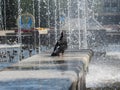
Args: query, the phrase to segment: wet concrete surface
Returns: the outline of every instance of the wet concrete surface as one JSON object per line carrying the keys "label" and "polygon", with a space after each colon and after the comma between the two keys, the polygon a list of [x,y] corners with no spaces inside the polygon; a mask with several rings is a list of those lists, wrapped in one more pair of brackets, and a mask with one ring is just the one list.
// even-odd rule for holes
{"label": "wet concrete surface", "polygon": [[[89,58],[85,55],[87,54],[81,53],[77,53],[73,55],[73,53],[66,54],[64,57],[51,57],[50,54],[43,54],[35,55],[12,65],[7,68],[3,69],[5,70],[0,73],[1,79],[0,77],[0,82],[2,90],[16,90],[22,88],[20,89],[27,90],[79,90],[78,88],[84,88],[85,84],[85,70],[87,70],[83,67],[89,65],[86,63],[89,62]],[[46,82],[42,84],[38,83],[36,82],[44,82],[44,78],[51,78],[50,75],[51,77],[50,72],[52,75],[52,79],[50,79],[48,80],[48,84],[46,87]],[[61,81],[59,80],[59,82],[62,82],[63,81],[62,85],[56,82],[56,75],[58,80],[59,79],[61,79]],[[55,86],[57,87],[51,87],[53,83],[57,84]],[[31,83],[34,82],[38,84],[33,85],[29,84]],[[23,83],[19,83],[20,87],[15,83],[21,82]],[[35,80],[30,80],[27,79],[32,79],[30,78],[35,78]],[[19,81],[19,79],[24,79],[21,81]],[[39,81],[35,81],[38,79],[41,79]],[[38,76],[40,77],[36,78],[37,76],[36,75],[40,75]],[[29,87],[33,88],[34,89],[29,89]],[[22,85],[25,84],[28,83],[28,85]],[[37,85],[41,84],[41,87]],[[88,61],[86,62],[83,62],[83,60],[86,61]],[[59,75],[56,74],[58,71]],[[12,85],[10,88],[8,87],[11,85]],[[63,78],[66,76],[66,79]],[[71,76],[70,78],[67,76]],[[85,90],[84,89],[80,89],[81,90]],[[45,71],[48,73],[43,72]],[[72,79],[73,77],[74,79],[74,80]],[[47,75],[46,77],[44,76]],[[46,71],[47,69],[48,71]],[[49,71],[49,73],[47,72]],[[34,73],[36,72],[36,74]],[[29,72],[29,76],[28,74]],[[70,73],[67,73],[68,72]],[[25,87],[27,88],[24,88]]]}
{"label": "wet concrete surface", "polygon": [[[86,84],[87,90],[120,90],[120,60],[119,53],[117,53],[116,57],[114,52],[110,52],[115,55],[113,56],[111,55],[107,56],[103,54],[96,54],[93,56],[89,66],[89,72],[87,74],[86,80]],[[9,66],[8,64],[10,63],[8,62],[9,63],[2,62],[0,66],[4,67]],[[28,58],[26,57],[30,55],[25,54],[29,52],[26,51],[22,53],[27,56],[24,58]],[[3,64],[4,63],[6,64]]]}
{"label": "wet concrete surface", "polygon": [[75,73],[71,71],[62,72],[54,70],[50,71],[52,70],[40,70],[42,71],[34,70],[29,71],[25,70],[27,71],[5,71],[1,73],[0,74],[0,90],[67,90],[71,87],[73,89],[70,89],[71,90],[75,90],[74,88],[76,84],[75,85],[77,78],[76,73]]}
{"label": "wet concrete surface", "polygon": [[86,78],[86,85],[88,89],[86,90],[120,90],[120,58],[117,57],[116,59],[116,56],[112,56],[104,55],[100,54],[102,55],[97,55],[93,56],[89,66],[89,71]]}

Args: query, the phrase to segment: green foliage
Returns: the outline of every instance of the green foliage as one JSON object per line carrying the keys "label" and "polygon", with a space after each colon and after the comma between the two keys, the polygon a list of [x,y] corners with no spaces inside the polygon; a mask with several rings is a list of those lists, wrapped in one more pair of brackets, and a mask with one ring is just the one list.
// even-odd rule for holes
{"label": "green foliage", "polygon": [[33,0],[21,0],[20,7],[21,5],[22,13],[24,13],[28,12],[32,14],[33,12],[34,4]]}
{"label": "green foliage", "polygon": [[[3,0],[4,2],[3,6],[5,7],[2,10],[3,17],[7,17],[3,19],[4,23],[5,24],[7,25],[3,25],[8,29],[12,29],[11,28],[17,27],[16,23],[18,16],[18,11],[21,10],[21,14],[29,12],[27,13],[29,13],[33,15],[34,15],[35,19],[35,26],[38,27],[39,20],[40,18],[40,26],[43,27],[53,27],[55,24],[55,12],[56,14],[56,21],[59,22],[59,17],[61,13],[61,12],[65,12],[66,9],[67,11],[67,0],[56,0],[56,4],[55,5],[55,0],[40,0],[40,10],[39,10],[38,6],[39,8],[39,3],[38,3],[39,1],[37,0],[20,0],[20,3],[17,2],[19,1],[17,0]],[[21,8],[18,8],[18,4],[21,4],[20,5]],[[60,6],[60,11],[59,9]],[[55,11],[56,9],[56,13]]]}
{"label": "green foliage", "polygon": [[[11,29],[11,28],[16,26],[17,13],[18,13],[17,7],[16,2],[17,4],[16,0],[5,0],[4,3],[4,8],[3,12],[5,13],[3,13],[4,19],[4,24],[6,24],[6,29]],[[5,11],[4,12],[4,10],[5,10]],[[6,21],[5,22],[5,20],[6,20]]]}

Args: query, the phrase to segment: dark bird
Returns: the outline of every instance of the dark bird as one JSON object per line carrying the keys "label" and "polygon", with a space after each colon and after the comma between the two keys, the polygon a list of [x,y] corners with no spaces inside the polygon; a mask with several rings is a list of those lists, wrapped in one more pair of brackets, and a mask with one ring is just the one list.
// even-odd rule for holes
{"label": "dark bird", "polygon": [[62,30],[60,38],[55,45],[54,49],[51,55],[52,56],[60,56],[61,53],[63,55],[65,50],[67,49],[67,41],[64,35],[63,36],[63,32]]}

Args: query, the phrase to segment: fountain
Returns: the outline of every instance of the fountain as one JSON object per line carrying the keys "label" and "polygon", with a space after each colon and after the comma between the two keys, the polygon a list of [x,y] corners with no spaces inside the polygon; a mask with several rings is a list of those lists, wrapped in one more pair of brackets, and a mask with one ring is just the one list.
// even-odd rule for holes
{"label": "fountain", "polygon": [[[35,89],[39,89],[48,90],[48,89],[55,90],[69,90],[67,89],[75,90],[79,90],[77,89],[84,90],[85,88],[85,83],[86,75],[89,70],[89,64],[93,53],[92,50],[97,51],[99,47],[100,50],[103,45],[105,50],[106,41],[102,40],[101,37],[105,36],[105,31],[103,27],[95,18],[94,8],[95,0],[28,0],[17,0],[13,1],[11,0],[5,1],[0,0],[0,29],[5,33],[6,37],[1,37],[0,38],[4,38],[4,42],[0,48],[0,59],[2,58],[1,62],[7,62],[4,67],[8,68],[2,68],[3,72],[0,73],[0,82],[3,86],[0,85],[4,90],[8,89],[9,82],[10,84],[11,82],[13,86],[10,87],[11,90],[18,89],[18,88],[25,89],[31,88]],[[60,32],[64,32],[67,38],[68,47],[63,56],[58,56],[52,57],[50,56],[56,43],[60,37]],[[16,13],[14,13],[14,17],[10,20],[7,17],[7,13],[11,11],[10,9],[7,10],[8,7],[16,7]],[[22,17],[24,20],[30,18],[26,16],[32,17],[32,24],[30,27],[28,24],[22,23]],[[12,20],[15,20],[14,25],[9,28],[8,21]],[[8,34],[8,28],[11,32],[13,30],[14,32]],[[28,31],[23,33],[23,29]],[[16,77],[12,77],[15,73]],[[8,41],[13,42],[8,44]],[[20,86],[16,85],[17,82]],[[18,22],[16,26],[16,21]],[[4,83],[4,78],[6,80]],[[17,43],[13,43],[14,41]],[[9,4],[12,3],[12,5]]]}
{"label": "fountain", "polygon": [[[72,41],[75,36],[76,39],[76,32],[77,30],[80,35],[80,27],[78,29],[74,30],[70,26],[71,22],[71,18],[76,18],[72,12],[73,7],[75,10],[76,8],[79,9],[79,8],[80,3],[77,7],[74,8],[74,7],[78,2],[77,0],[73,5],[71,1],[66,1],[64,5],[64,0],[61,1],[57,0],[52,0],[50,3],[50,0],[38,0],[40,1],[31,0],[31,2],[25,1],[26,2],[25,4],[23,0],[17,0],[13,5],[17,4],[18,11],[17,12],[16,18],[17,22],[17,30],[12,27],[10,28],[15,30],[14,35],[16,39],[17,37],[17,45],[19,45],[20,46],[16,48],[11,46],[16,45],[12,43],[9,49],[9,47],[6,48],[7,53],[6,53],[9,57],[7,60],[13,64],[12,62],[16,63],[13,65],[11,65],[7,68],[1,70],[5,70],[2,74],[8,73],[9,71],[13,71],[14,74],[18,74],[16,72],[20,70],[20,71],[19,75],[23,76],[20,74],[27,72],[30,74],[37,72],[36,73],[35,77],[41,70],[41,73],[38,78],[34,79],[30,79],[30,82],[36,82],[37,86],[40,82],[45,82],[47,79],[49,83],[50,82],[46,88],[50,89],[55,90],[55,88],[66,89],[64,88],[74,90],[78,88],[79,89],[84,89],[85,87],[85,76],[88,70],[88,65],[90,61],[91,55],[92,57],[92,52],[88,50],[84,51],[84,50],[77,52],[71,52],[67,53],[67,51],[63,57],[55,57],[55,58],[50,56],[51,53],[50,53],[59,37],[61,32],[65,32],[68,37],[69,48],[67,48],[71,50],[74,49],[81,49],[81,44],[79,40],[81,37],[79,34],[79,36],[78,40],[74,42]],[[36,28],[40,29],[41,31],[41,26],[42,27],[44,31],[44,28],[48,28],[48,33],[44,35],[39,33],[38,35],[36,32]],[[21,88],[14,83],[19,82],[17,75],[16,75],[15,79],[14,77],[13,87],[9,87],[12,89]],[[7,15],[5,11],[4,18],[4,23],[5,27],[4,32],[6,32],[8,28],[9,30],[6,20],[7,20],[6,15]],[[64,82],[64,87],[61,87],[61,83],[57,83],[55,87],[51,87],[51,84],[56,83],[56,80],[59,80],[59,78],[63,84]],[[63,28],[66,23],[66,18],[68,18],[69,22],[69,28],[68,30],[64,30]],[[23,80],[22,82],[27,82],[25,83],[29,82],[28,78],[33,78],[32,75],[25,77],[26,78],[21,77]],[[77,10],[78,14],[77,16],[79,25],[78,26],[80,25],[80,21],[79,23],[80,18],[79,14],[80,14],[79,10],[78,11]],[[37,87],[40,88],[44,88],[44,83],[41,84],[42,87]],[[7,82],[6,86],[2,86],[7,88],[7,85],[11,82]],[[77,43],[77,48],[72,44]],[[24,30],[27,30],[28,33],[24,33],[23,29]],[[1,83],[6,83],[1,79],[0,79]],[[42,51],[46,45],[47,49],[46,47],[43,53]],[[39,49],[39,53],[38,55],[37,53],[37,49]],[[5,3],[5,2],[3,3],[9,5],[9,2]],[[32,56],[33,54],[37,54],[37,55]],[[25,58],[29,59],[31,60],[26,60]],[[6,79],[10,79],[8,76]],[[31,87],[35,88],[34,85]],[[28,4],[27,7],[26,6],[25,8],[26,4]],[[13,43],[12,39],[14,38],[10,39]],[[35,81],[39,79],[38,82]],[[55,10],[53,9],[50,8],[55,8]],[[13,73],[9,74],[11,76],[12,74]],[[51,76],[48,75],[51,73]],[[31,8],[33,9],[29,9],[29,7]],[[56,74],[58,75],[56,78]],[[28,83],[28,87],[30,84]],[[22,83],[18,83],[21,84],[22,86]],[[5,44],[7,44],[6,41]],[[26,62],[23,61],[28,61]]]}

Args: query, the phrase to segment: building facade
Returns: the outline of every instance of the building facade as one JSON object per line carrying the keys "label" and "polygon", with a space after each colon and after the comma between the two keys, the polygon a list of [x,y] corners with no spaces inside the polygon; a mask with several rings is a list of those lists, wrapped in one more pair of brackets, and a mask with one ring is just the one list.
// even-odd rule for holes
{"label": "building facade", "polygon": [[97,1],[98,5],[98,7],[96,4],[97,8],[95,12],[98,14],[96,16],[99,22],[103,25],[113,25],[118,24],[116,25],[120,24],[120,0],[97,0],[98,2]]}
{"label": "building facade", "polygon": [[101,23],[106,30],[106,38],[103,39],[106,39],[107,43],[108,44],[115,44],[119,45],[120,43],[120,38],[119,40],[120,34],[120,0],[97,0],[95,1],[99,1],[98,4],[98,6],[95,12],[97,13],[96,15],[96,19]]}

